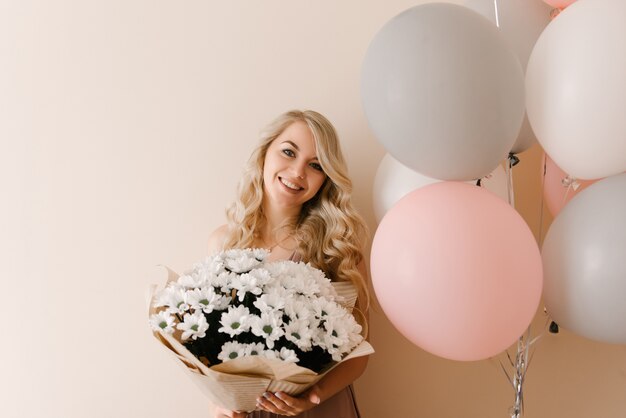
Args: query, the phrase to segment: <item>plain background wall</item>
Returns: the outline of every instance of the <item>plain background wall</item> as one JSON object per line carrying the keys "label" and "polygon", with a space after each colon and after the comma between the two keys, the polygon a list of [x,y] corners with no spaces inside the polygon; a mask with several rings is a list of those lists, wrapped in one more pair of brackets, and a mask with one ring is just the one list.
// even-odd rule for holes
{"label": "plain background wall", "polygon": [[[370,133],[359,101],[360,64],[370,41],[379,28],[394,15],[421,1],[297,0],[220,1],[104,0],[0,1],[0,253],[2,342],[0,346],[0,416],[10,418],[207,417],[205,400],[170,357],[152,339],[146,320],[145,294],[149,284],[165,279],[157,264],[165,264],[181,272],[204,255],[208,233],[224,221],[224,206],[231,200],[242,167],[262,127],[279,113],[291,108],[313,108],[327,115],[339,130],[355,186],[354,200],[374,232],[371,189],[376,167],[385,152]],[[514,395],[497,363],[505,357],[466,364],[439,359],[406,342],[379,311],[371,314],[372,343],[377,349],[364,376],[356,384],[364,418],[405,417],[506,417]],[[536,418],[622,417],[626,408],[626,348],[596,343],[565,333],[543,336],[526,378],[526,416]],[[539,236],[540,204],[539,147],[523,154],[515,173],[517,206]],[[536,334],[542,330],[546,318],[540,311],[535,322]],[[543,233],[550,219],[544,215]]]}

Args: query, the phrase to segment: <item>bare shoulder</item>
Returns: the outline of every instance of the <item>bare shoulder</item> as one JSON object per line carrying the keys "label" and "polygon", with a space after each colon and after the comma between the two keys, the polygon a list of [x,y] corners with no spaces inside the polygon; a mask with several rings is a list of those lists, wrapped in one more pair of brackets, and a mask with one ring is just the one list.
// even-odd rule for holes
{"label": "bare shoulder", "polygon": [[208,254],[212,254],[221,250],[222,250],[228,229],[228,226],[225,224],[219,227],[212,232],[209,236],[208,241]]}

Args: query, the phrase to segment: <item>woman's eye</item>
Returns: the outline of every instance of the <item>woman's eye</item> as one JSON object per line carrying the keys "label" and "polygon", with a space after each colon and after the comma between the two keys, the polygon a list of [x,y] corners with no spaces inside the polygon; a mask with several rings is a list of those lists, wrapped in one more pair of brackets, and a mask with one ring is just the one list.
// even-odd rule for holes
{"label": "woman's eye", "polygon": [[286,155],[290,157],[294,157],[295,155],[295,153],[290,149],[284,149],[282,152]]}
{"label": "woman's eye", "polygon": [[311,163],[310,166],[316,170],[320,171],[324,171],[323,170],[320,164],[316,163]]}

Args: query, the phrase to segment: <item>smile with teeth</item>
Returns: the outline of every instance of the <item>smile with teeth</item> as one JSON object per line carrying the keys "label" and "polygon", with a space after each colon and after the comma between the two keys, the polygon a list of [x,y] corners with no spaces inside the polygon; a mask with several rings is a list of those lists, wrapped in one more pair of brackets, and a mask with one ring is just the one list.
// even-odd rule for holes
{"label": "smile with teeth", "polygon": [[303,190],[303,188],[281,177],[279,177],[280,182],[287,187],[292,190],[299,191],[299,190]]}

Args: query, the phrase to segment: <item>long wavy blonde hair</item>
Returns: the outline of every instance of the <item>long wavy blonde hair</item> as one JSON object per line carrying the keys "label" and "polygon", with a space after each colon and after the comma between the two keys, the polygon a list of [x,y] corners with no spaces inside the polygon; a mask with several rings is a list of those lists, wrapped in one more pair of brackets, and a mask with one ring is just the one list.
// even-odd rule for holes
{"label": "long wavy blonde hair", "polygon": [[252,246],[259,237],[259,233],[266,220],[263,211],[263,172],[266,153],[271,143],[291,124],[298,121],[305,122],[313,134],[319,162],[327,177],[317,194],[303,205],[298,219],[291,224],[280,225],[294,232],[301,258],[324,271],[333,281],[351,281],[359,291],[359,301],[362,309],[366,309],[369,304],[369,294],[365,279],[360,273],[357,266],[363,259],[362,250],[367,233],[367,229],[363,220],[351,203],[352,183],[348,176],[347,168],[334,127],[325,117],[315,111],[307,110],[303,111],[293,110],[281,115],[268,126],[262,134],[260,144],[252,153],[238,187],[236,200],[227,210],[228,229],[223,248],[244,248]]}

